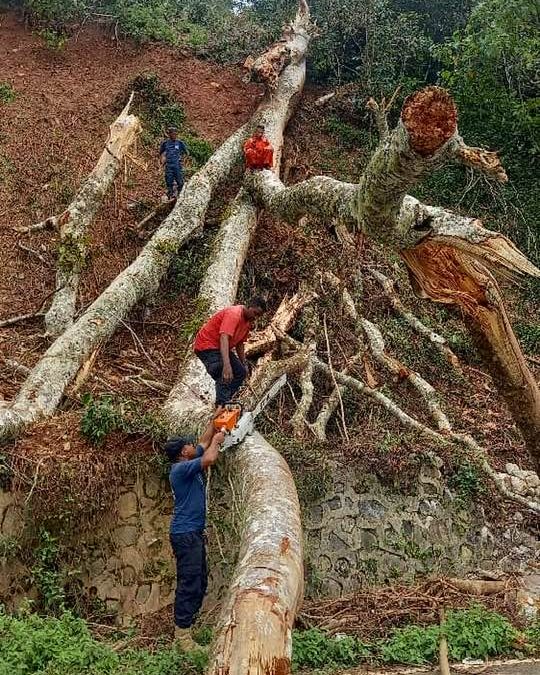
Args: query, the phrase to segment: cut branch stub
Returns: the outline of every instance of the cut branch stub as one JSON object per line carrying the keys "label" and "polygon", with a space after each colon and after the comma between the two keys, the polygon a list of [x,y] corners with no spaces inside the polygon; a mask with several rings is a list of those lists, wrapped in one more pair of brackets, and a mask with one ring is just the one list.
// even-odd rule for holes
{"label": "cut branch stub", "polygon": [[432,156],[444,146],[454,135],[457,129],[457,110],[454,102],[449,93],[443,88],[433,86],[425,88],[410,95],[405,101],[402,109],[401,120],[408,133],[410,146],[413,151],[424,157]]}

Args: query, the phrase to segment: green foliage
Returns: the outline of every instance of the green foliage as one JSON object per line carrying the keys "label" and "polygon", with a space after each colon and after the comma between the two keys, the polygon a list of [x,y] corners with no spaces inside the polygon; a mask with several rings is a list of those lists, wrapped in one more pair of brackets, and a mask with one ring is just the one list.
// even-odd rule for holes
{"label": "green foliage", "polygon": [[141,675],[195,675],[203,672],[208,656],[201,650],[185,655],[173,649],[161,649],[153,653],[140,649],[126,650],[119,654],[109,646],[94,639],[84,621],[66,612],[59,618],[43,617],[33,614],[12,616],[0,612],[0,672],[18,675]]}
{"label": "green foliage", "polygon": [[387,641],[382,641],[380,645],[380,655],[383,662],[412,664],[417,665],[434,662],[438,651],[439,633],[439,626],[421,627],[412,625],[395,631]]}
{"label": "green foliage", "polygon": [[519,322],[515,327],[517,335],[525,352],[532,354],[540,354],[540,323]]}
{"label": "green foliage", "polygon": [[203,277],[207,270],[210,251],[210,244],[207,238],[202,238],[187,246],[182,248],[173,258],[169,269],[168,280],[173,296],[183,292],[192,295],[196,295]]}
{"label": "green foliage", "polygon": [[81,421],[80,429],[83,436],[88,440],[95,445],[101,445],[109,433],[123,428],[123,419],[121,413],[112,396],[108,395],[101,396],[99,399],[94,399],[90,393],[85,393],[82,398],[82,401],[85,409]]}
{"label": "green foliage", "polygon": [[9,535],[0,535],[0,565],[12,559],[17,556],[21,549],[21,545],[20,541],[17,537]]}
{"label": "green foliage", "polygon": [[46,46],[49,50],[59,52],[63,51],[67,44],[68,36],[64,32],[49,28],[45,28],[36,32],[44,42]]}
{"label": "green foliage", "polygon": [[9,82],[0,82],[0,104],[8,104],[13,102],[16,98],[16,93],[12,86]]}
{"label": "green foliage", "polygon": [[167,435],[166,425],[162,419],[149,412],[141,412],[140,407],[137,403],[109,395],[103,395],[96,399],[89,393],[85,393],[82,397],[84,409],[80,425],[81,434],[94,445],[101,445],[109,434],[115,431],[119,431],[129,434],[144,435],[157,442],[163,441]]}
{"label": "green foliage", "polygon": [[6,489],[9,487],[12,478],[14,474],[13,473],[8,456],[0,452],[0,489]]}
{"label": "green foliage", "polygon": [[197,170],[203,166],[214,152],[214,146],[207,140],[199,138],[196,136],[189,133],[184,133],[182,137],[188,148],[192,165],[192,169]]}
{"label": "green foliage", "polygon": [[467,462],[460,463],[455,472],[450,476],[449,483],[449,487],[456,492],[458,497],[462,500],[467,502],[472,500],[485,491],[483,480],[476,467]]}
{"label": "green foliage", "polygon": [[536,156],[540,149],[540,100],[537,96],[536,75],[540,66],[540,18],[535,0],[486,0],[474,8],[466,28],[454,34],[453,39],[436,51],[445,68],[441,74],[443,81],[455,95],[461,111],[460,124],[475,132],[476,140],[493,147],[505,148],[509,154],[523,152]]}
{"label": "green foliage", "polygon": [[174,45],[177,41],[177,32],[171,19],[175,14],[175,3],[167,0],[128,0],[113,0],[110,9],[117,17],[118,25],[122,33],[141,43],[152,41],[159,41]]}
{"label": "green foliage", "polygon": [[57,539],[46,530],[42,529],[39,535],[39,540],[33,552],[34,562],[30,570],[32,581],[38,590],[43,608],[49,612],[63,612],[65,608],[65,578],[59,567],[58,560],[60,549]]}
{"label": "green foliage", "polygon": [[447,639],[450,659],[460,661],[468,657],[472,658],[485,659],[499,655],[511,653],[519,634],[506,618],[479,605],[476,605],[467,610],[449,611],[444,626],[444,632]]}
{"label": "green foliage", "polygon": [[317,629],[311,629],[304,631],[293,631],[293,657],[292,661],[293,669],[304,668],[319,668],[329,666],[351,666],[356,665],[370,656],[370,649],[357,639],[349,636],[339,637],[331,637]]}

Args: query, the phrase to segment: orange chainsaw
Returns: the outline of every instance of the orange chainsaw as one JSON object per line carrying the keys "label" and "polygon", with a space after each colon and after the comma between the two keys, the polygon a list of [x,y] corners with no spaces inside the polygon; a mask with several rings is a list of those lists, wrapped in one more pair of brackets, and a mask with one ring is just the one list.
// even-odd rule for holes
{"label": "orange chainsaw", "polygon": [[243,441],[245,437],[253,432],[255,419],[266,406],[271,401],[286,382],[286,374],[283,374],[263,396],[253,411],[243,411],[242,404],[233,402],[226,404],[221,412],[213,420],[214,427],[216,431],[222,431],[226,433],[226,437],[220,449],[221,451],[238,444]]}

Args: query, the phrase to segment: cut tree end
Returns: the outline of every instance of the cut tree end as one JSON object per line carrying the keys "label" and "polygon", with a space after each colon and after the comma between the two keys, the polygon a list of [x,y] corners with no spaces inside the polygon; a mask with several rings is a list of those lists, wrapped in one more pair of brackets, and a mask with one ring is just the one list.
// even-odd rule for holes
{"label": "cut tree end", "polygon": [[409,135],[410,145],[413,150],[420,155],[426,157],[434,154],[445,145],[456,132],[457,128],[457,110],[453,99],[445,89],[435,86],[431,86],[414,93],[405,100],[400,118]]}

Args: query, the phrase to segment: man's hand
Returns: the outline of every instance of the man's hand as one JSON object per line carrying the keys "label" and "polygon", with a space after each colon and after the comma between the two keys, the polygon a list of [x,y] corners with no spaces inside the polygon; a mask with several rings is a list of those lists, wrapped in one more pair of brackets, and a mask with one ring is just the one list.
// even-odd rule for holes
{"label": "man's hand", "polygon": [[223,382],[227,383],[231,382],[233,378],[233,371],[230,363],[226,363],[223,367],[222,376]]}
{"label": "man's hand", "polygon": [[220,446],[224,442],[225,438],[225,434],[223,431],[219,431],[214,435],[212,441],[216,443]]}

